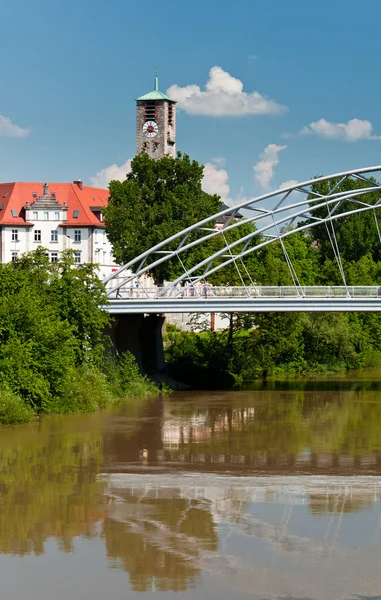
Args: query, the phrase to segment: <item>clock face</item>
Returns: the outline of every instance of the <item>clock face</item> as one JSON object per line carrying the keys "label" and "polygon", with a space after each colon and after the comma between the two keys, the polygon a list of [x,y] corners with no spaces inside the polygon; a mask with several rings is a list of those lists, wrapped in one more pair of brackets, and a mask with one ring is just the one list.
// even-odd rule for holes
{"label": "clock face", "polygon": [[148,138],[152,138],[156,136],[157,135],[159,130],[157,125],[155,121],[146,121],[143,127],[143,132],[144,136]]}

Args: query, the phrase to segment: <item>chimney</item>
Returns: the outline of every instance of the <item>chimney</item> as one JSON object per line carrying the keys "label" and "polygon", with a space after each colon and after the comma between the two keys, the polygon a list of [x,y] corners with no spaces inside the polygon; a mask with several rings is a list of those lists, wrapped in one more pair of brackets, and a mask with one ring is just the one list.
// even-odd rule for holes
{"label": "chimney", "polygon": [[73,181],[73,184],[76,184],[81,191],[83,189],[83,185],[82,180],[78,179]]}

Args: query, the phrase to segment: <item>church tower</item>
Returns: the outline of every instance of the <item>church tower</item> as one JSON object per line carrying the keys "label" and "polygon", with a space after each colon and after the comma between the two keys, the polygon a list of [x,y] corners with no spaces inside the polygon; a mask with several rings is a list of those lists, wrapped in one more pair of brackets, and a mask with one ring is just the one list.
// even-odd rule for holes
{"label": "church tower", "polygon": [[136,99],[137,106],[136,111],[137,126],[136,145],[136,153],[146,152],[152,158],[157,159],[167,155],[174,157],[176,156],[176,102],[158,90],[158,75],[156,71],[154,90]]}

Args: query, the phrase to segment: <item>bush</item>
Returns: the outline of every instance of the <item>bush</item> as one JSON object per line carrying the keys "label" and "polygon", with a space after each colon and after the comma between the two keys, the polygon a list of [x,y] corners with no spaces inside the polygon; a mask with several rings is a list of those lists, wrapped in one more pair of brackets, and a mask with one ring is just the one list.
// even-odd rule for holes
{"label": "bush", "polygon": [[117,358],[112,357],[108,357],[105,364],[105,371],[107,378],[111,385],[114,396],[120,398],[140,396],[146,393],[157,393],[158,389],[147,377],[141,374],[134,356],[129,352],[125,352]]}
{"label": "bush", "polygon": [[62,388],[61,395],[44,405],[43,410],[47,412],[73,413],[90,412],[105,408],[113,404],[115,400],[111,386],[108,382],[105,375],[96,369],[88,366],[81,366],[71,371],[68,376]]}
{"label": "bush", "polygon": [[4,389],[0,389],[0,424],[15,424],[26,423],[32,420],[35,416],[33,409],[29,406],[25,404],[21,397],[20,397],[11,391]]}

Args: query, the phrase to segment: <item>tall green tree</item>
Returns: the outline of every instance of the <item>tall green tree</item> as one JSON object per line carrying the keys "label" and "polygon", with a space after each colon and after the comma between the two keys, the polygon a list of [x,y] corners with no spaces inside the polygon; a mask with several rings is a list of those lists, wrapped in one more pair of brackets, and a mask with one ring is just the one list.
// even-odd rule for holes
{"label": "tall green tree", "polygon": [[[330,238],[336,237],[341,257],[345,261],[357,261],[369,252],[375,262],[381,259],[381,245],[377,228],[381,229],[381,210],[378,206],[374,211],[370,210],[345,216],[334,220],[332,225],[321,224],[313,227],[312,232],[315,240],[319,240],[321,263],[328,259],[334,260],[334,254]],[[369,187],[369,183],[360,179],[349,178],[339,185],[339,181],[335,179],[317,183],[312,186],[313,192],[323,195],[327,194],[335,188],[335,193],[356,191]],[[343,200],[341,204],[335,211],[335,215],[339,215],[360,207],[354,200]],[[376,192],[359,195],[358,200],[374,205],[379,200],[380,194]],[[324,219],[328,214],[328,206],[323,206],[313,211],[313,215]],[[322,202],[318,199],[314,199],[311,194],[310,206],[312,207]],[[310,218],[307,222],[314,223],[314,219]],[[334,205],[330,205],[331,211]]]}
{"label": "tall green tree", "polygon": [[[141,153],[132,160],[131,171],[124,182],[112,181],[109,186],[110,196],[108,205],[104,210],[106,230],[113,247],[113,252],[117,262],[121,264],[131,260],[158,243],[203,219],[219,211],[221,204],[219,196],[203,193],[202,188],[203,167],[195,161],[191,161],[188,155],[179,153],[176,158],[167,156],[157,160],[152,159],[145,153]],[[152,272],[156,282],[160,283],[164,280],[171,280],[182,271],[179,261],[166,261]],[[204,257],[203,244],[181,256],[186,265]],[[195,232],[187,241],[195,239],[199,233]]]}

